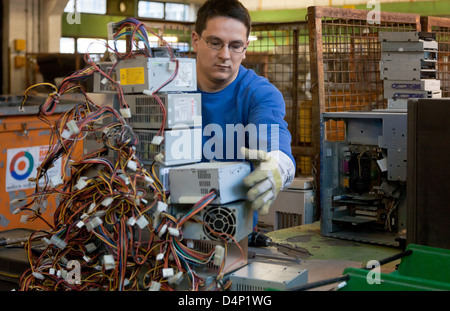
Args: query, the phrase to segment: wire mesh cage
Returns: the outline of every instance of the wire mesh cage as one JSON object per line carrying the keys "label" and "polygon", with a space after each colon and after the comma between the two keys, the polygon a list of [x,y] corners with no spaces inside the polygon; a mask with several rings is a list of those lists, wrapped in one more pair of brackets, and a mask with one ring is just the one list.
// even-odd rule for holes
{"label": "wire mesh cage", "polygon": [[303,174],[311,174],[311,160],[308,151],[312,143],[311,115],[310,70],[309,45],[309,37],[308,26],[306,22],[298,22],[296,23],[284,23],[278,24],[264,23],[252,25],[251,42],[247,50],[246,58],[243,63],[245,67],[253,69],[257,73],[265,77],[279,89],[284,98],[286,106],[286,115],[285,119],[292,136],[293,153],[297,163],[298,173]]}
{"label": "wire mesh cage", "polygon": [[[376,21],[368,21],[366,10],[339,9],[333,8],[310,7],[309,11],[311,27],[316,31],[310,33],[314,38],[316,50],[312,51],[316,54],[315,60],[320,60],[311,65],[319,72],[319,76],[323,76],[323,80],[317,82],[318,90],[316,102],[320,108],[320,112],[367,111],[386,108],[386,101],[383,97],[383,81],[380,77],[379,63],[381,59],[381,44],[379,40],[379,33],[390,31],[394,32],[417,31],[421,29],[420,20],[418,15],[409,14],[380,12],[380,19]],[[345,136],[345,128],[343,122],[331,120],[327,122],[325,132],[326,140],[343,140]]]}
{"label": "wire mesh cage", "polygon": [[450,59],[450,19],[448,18],[436,17],[428,16],[421,18],[422,30],[428,32],[433,32],[436,36],[436,40],[438,43],[437,75],[437,79],[440,80],[442,93],[442,97],[450,97],[450,64],[449,66]]}

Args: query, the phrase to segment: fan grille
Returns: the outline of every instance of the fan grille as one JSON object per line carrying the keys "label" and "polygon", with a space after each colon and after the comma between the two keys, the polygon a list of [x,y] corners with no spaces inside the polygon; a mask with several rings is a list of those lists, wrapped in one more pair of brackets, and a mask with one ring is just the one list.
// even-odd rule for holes
{"label": "fan grille", "polygon": [[225,240],[230,241],[232,236],[233,238],[236,233],[236,216],[234,211],[227,207],[221,206],[209,206],[205,211],[203,218],[205,225],[203,228],[204,232],[211,240],[215,240],[217,241],[225,239]]}

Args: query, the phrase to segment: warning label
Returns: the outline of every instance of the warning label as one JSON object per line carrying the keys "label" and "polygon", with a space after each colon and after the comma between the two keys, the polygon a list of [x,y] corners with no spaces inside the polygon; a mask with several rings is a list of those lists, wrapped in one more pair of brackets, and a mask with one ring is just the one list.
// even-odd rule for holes
{"label": "warning label", "polygon": [[123,85],[131,85],[144,84],[145,82],[145,74],[144,67],[137,67],[133,68],[128,68],[120,69],[120,84]]}

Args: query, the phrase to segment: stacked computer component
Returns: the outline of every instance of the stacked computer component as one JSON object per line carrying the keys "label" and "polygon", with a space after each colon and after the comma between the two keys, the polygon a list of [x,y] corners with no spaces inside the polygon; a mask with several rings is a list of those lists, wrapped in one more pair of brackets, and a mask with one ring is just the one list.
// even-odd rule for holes
{"label": "stacked computer component", "polygon": [[[153,212],[153,224],[161,236],[165,231],[163,218],[170,214],[177,223],[177,228],[167,228],[171,235],[178,236],[194,251],[209,253],[214,252],[214,260],[194,268],[196,272],[214,277],[224,272],[241,267],[247,263],[247,240],[253,226],[251,209],[246,202],[246,189],[242,179],[250,173],[250,164],[245,162],[202,162],[202,131],[201,94],[197,92],[196,59],[177,57],[175,62],[171,54],[175,52],[168,49],[166,54],[158,57],[139,57],[122,60],[116,65],[115,72],[123,91],[125,101],[129,107],[128,111],[122,110],[138,139],[136,153],[143,163],[148,165],[150,170],[156,170],[164,190],[168,195],[168,204],[159,204]],[[187,289],[191,287],[181,281],[174,288]]]}
{"label": "stacked computer component", "polygon": [[408,100],[422,98],[441,98],[440,82],[437,77],[438,44],[435,39],[435,34],[431,33],[415,32],[379,32],[379,38],[381,45],[380,76],[383,81],[384,97],[388,102],[388,109],[406,109]]}

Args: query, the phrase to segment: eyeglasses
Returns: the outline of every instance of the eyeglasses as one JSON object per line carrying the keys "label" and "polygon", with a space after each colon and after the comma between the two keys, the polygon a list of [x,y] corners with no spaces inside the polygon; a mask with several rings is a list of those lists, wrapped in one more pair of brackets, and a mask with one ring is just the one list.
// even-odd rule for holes
{"label": "eyeglasses", "polygon": [[206,43],[208,48],[215,50],[222,50],[225,45],[230,51],[230,52],[237,53],[243,53],[246,49],[248,47],[240,43],[234,43],[227,45],[220,41],[216,40],[208,41],[202,37],[199,38],[202,38]]}

